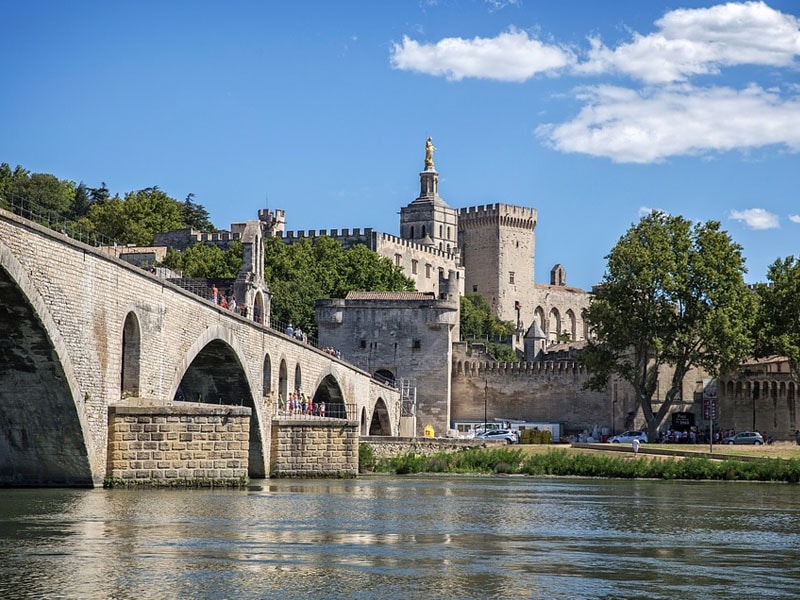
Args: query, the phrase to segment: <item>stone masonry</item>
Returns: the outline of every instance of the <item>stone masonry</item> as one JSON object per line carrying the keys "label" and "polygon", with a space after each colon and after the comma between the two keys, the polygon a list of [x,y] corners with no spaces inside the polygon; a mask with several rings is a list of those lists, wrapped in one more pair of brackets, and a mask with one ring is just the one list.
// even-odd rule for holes
{"label": "stone masonry", "polygon": [[357,421],[342,422],[329,419],[303,420],[272,420],[272,441],[270,471],[271,477],[325,477],[336,476],[355,477],[358,472],[358,452],[359,434]]}
{"label": "stone masonry", "polygon": [[239,486],[245,484],[248,478],[249,429],[250,409],[245,407],[231,407],[203,404],[177,403],[171,406],[151,407],[117,405],[109,408],[109,441],[106,486],[148,485],[153,486]]}

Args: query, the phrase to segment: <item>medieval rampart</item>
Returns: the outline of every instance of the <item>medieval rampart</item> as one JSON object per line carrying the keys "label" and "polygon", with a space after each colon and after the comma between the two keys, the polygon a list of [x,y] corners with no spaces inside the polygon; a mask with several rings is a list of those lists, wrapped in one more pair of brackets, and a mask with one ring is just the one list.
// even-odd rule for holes
{"label": "medieval rampart", "polygon": [[588,376],[587,370],[575,361],[566,361],[531,363],[502,363],[473,359],[466,355],[463,344],[455,344],[453,353],[451,421],[481,421],[498,419],[562,423],[567,434],[611,425],[612,398],[608,390],[600,392],[584,389]]}
{"label": "medieval rampart", "polygon": [[535,228],[537,221],[537,209],[499,203],[463,208],[458,210],[459,228],[481,227],[492,221],[508,227],[516,227],[531,230]]}

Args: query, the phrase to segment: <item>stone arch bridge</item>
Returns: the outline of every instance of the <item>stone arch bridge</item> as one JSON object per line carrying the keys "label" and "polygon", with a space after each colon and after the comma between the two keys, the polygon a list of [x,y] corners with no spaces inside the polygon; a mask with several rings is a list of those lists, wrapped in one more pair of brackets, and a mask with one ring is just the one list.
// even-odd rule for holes
{"label": "stone arch bridge", "polygon": [[397,435],[400,412],[400,394],[355,367],[249,319],[233,313],[97,249],[0,209],[0,485],[100,485],[108,473],[109,406],[175,406],[193,402],[250,408],[248,476],[261,478],[269,474],[272,422],[278,418],[277,396],[297,389],[327,406],[328,415],[359,423],[360,434]]}

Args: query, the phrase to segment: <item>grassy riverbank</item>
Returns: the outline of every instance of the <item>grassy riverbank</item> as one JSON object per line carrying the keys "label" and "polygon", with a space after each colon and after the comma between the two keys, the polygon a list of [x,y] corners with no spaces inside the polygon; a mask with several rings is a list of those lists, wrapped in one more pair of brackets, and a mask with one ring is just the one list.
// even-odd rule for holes
{"label": "grassy riverbank", "polygon": [[[396,474],[429,473],[516,474],[535,476],[568,476],[626,478],[651,478],[660,479],[772,481],[796,483],[800,482],[800,453],[787,450],[787,457],[757,456],[748,459],[730,458],[720,460],[699,456],[671,456],[625,453],[612,450],[589,450],[573,448],[556,448],[545,446],[506,446],[494,448],[475,448],[452,453],[439,453],[427,456],[419,454],[406,454],[376,461],[369,450],[361,449],[360,460],[362,470]],[[751,450],[746,456],[754,456]]]}

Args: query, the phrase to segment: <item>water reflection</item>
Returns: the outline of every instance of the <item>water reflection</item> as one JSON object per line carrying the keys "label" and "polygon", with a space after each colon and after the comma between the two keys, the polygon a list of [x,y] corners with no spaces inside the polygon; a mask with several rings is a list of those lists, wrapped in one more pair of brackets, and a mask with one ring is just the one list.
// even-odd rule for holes
{"label": "water reflection", "polygon": [[170,598],[485,598],[515,596],[526,598],[623,598],[794,597],[800,576],[800,518],[796,485],[627,481],[539,480],[520,478],[378,477],[358,480],[262,481],[245,491],[223,490],[3,490],[0,508],[0,598],[135,598],[139,600]]}

